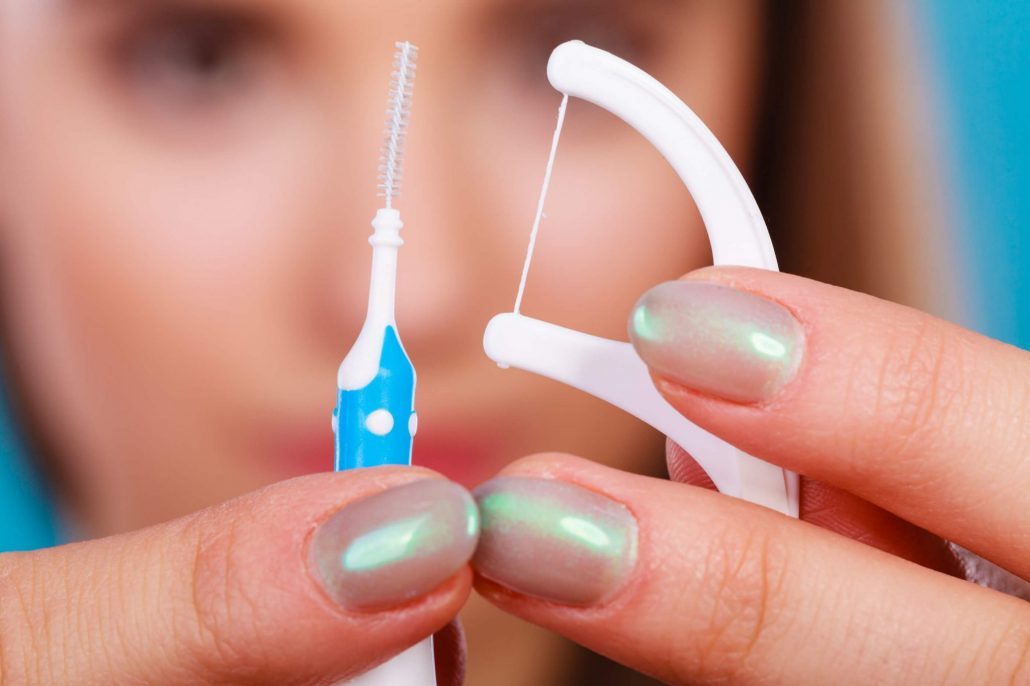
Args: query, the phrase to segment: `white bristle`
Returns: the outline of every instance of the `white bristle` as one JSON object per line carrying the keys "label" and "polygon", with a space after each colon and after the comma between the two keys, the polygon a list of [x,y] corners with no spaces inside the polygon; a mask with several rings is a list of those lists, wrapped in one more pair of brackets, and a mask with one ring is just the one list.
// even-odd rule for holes
{"label": "white bristle", "polygon": [[396,47],[388,106],[386,112],[386,128],[379,167],[379,195],[386,198],[386,208],[392,208],[392,204],[399,194],[404,143],[411,112],[411,102],[416,69],[417,47],[407,42],[398,42]]}

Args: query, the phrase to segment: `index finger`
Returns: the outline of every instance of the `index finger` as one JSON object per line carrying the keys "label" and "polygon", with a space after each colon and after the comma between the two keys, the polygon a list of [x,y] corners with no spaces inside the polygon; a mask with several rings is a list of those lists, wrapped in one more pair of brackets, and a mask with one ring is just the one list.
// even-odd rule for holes
{"label": "index finger", "polygon": [[1030,511],[1030,464],[1023,458],[1030,439],[1030,354],[905,307],[798,277],[742,268],[710,268],[692,274],[684,280],[658,286],[641,298],[631,323],[631,337],[665,397],[687,417],[745,451],[805,475],[837,485],[1026,576],[1030,573],[1030,520],[1018,514]]}

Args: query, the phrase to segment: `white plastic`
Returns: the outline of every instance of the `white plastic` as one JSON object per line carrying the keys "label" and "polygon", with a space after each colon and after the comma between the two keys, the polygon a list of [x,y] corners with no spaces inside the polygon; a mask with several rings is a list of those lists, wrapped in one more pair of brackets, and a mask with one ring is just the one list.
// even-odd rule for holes
{"label": "white plastic", "polygon": [[373,250],[369,297],[366,319],[356,341],[339,367],[337,379],[339,390],[356,390],[366,387],[378,373],[386,326],[395,324],[395,298],[398,250],[404,244],[399,234],[404,225],[397,209],[378,209],[372,224],[374,231],[369,240]]}
{"label": "white plastic", "polygon": [[399,654],[383,664],[345,683],[349,686],[436,686],[435,663],[432,636]]}
{"label": "white plastic", "polygon": [[[694,198],[709,234],[715,264],[778,269],[768,231],[752,193],[726,151],[704,124],[678,97],[644,71],[606,52],[574,40],[554,49],[548,65],[549,82],[562,94],[586,100],[620,117],[647,138],[673,166]],[[702,466],[720,491],[798,517],[798,475],[750,456],[684,419],[656,390],[647,369],[629,343],[605,339],[513,313],[497,315],[487,326],[483,344],[487,355],[501,366],[523,369],[564,383],[604,400],[636,416],[676,441]]]}

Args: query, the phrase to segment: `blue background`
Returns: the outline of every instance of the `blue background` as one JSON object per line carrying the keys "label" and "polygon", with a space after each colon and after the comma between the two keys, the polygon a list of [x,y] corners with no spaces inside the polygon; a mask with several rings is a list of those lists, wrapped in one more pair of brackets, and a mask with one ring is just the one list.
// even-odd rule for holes
{"label": "blue background", "polygon": [[[952,183],[957,192],[957,247],[965,278],[969,279],[962,324],[1030,350],[1030,240],[1030,20],[1030,3],[1025,0],[915,0],[918,18],[936,75],[945,140],[951,148]],[[10,414],[0,378],[0,550],[30,549],[54,544],[59,535],[43,486],[20,447],[20,440]]]}
{"label": "blue background", "polygon": [[971,282],[962,324],[1030,350],[1030,184],[1030,3],[1025,0],[918,0],[926,40],[936,72],[948,142],[951,147],[958,212],[956,244],[960,251],[960,260]]}

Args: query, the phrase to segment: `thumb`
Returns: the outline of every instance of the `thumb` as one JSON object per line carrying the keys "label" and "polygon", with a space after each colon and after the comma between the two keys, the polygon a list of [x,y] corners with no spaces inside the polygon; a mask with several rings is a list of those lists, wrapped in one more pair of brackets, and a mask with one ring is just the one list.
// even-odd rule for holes
{"label": "thumb", "polygon": [[284,482],[172,522],[127,534],[35,552],[0,554],[0,682],[36,684],[205,683],[303,684],[344,679],[357,675],[445,626],[463,605],[471,585],[467,564],[478,538],[478,513],[466,490],[422,470],[385,468],[304,477]]}

